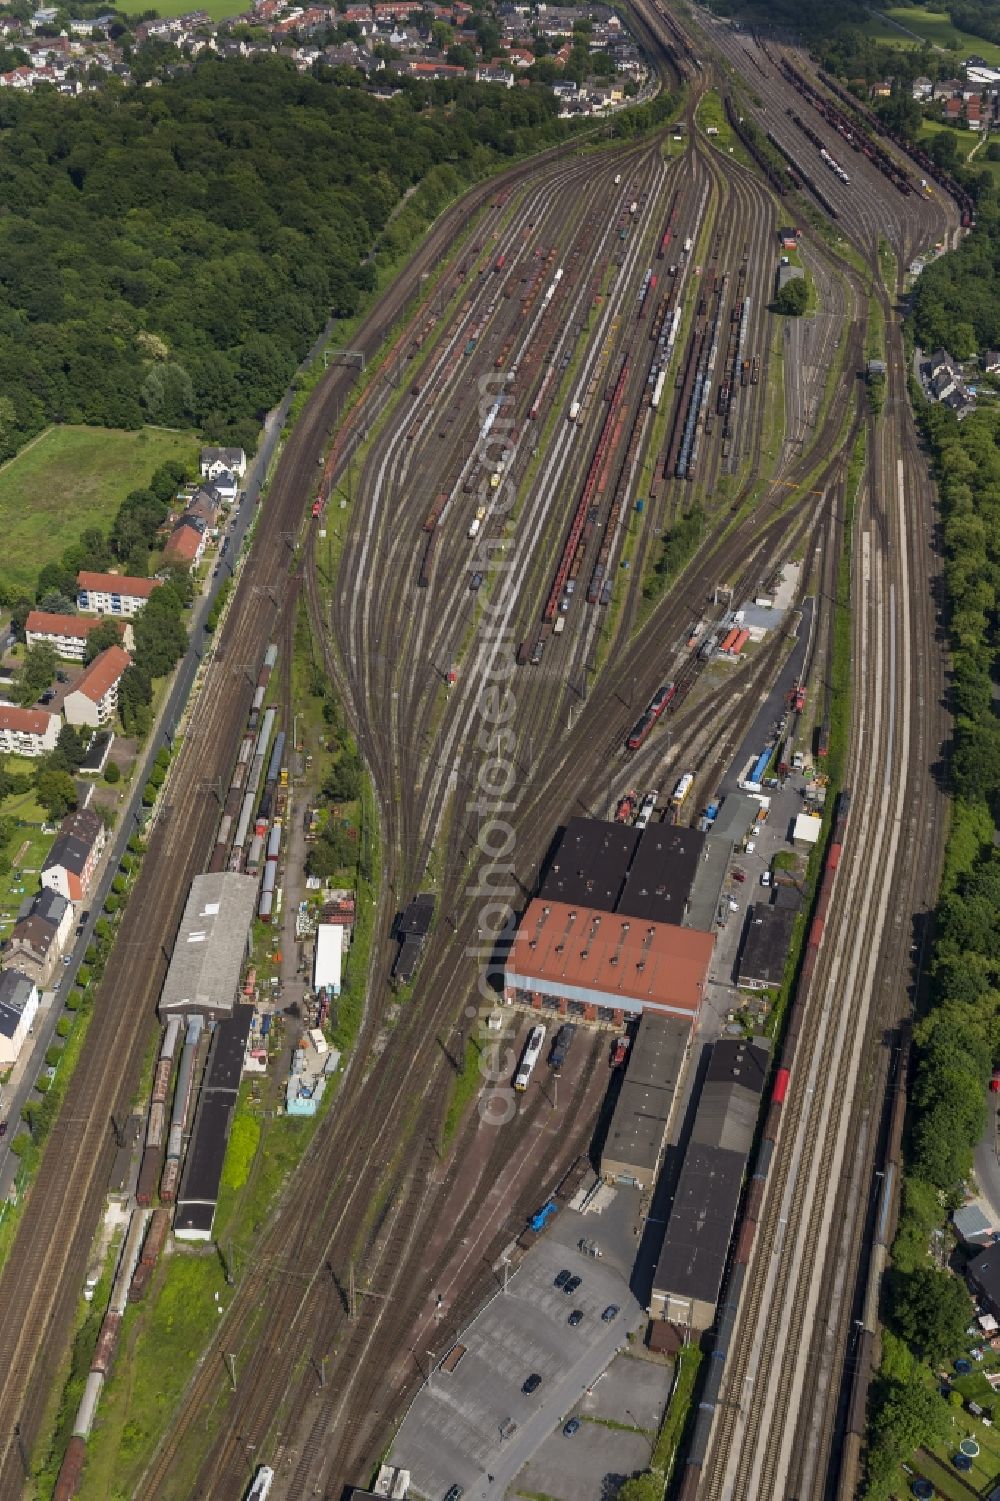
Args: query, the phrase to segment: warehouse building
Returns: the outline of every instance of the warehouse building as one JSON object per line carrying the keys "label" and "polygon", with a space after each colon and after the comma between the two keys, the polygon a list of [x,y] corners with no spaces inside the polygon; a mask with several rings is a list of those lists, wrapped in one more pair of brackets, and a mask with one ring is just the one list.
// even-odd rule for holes
{"label": "warehouse building", "polygon": [[651,922],[538,897],[530,903],[512,943],[505,965],[504,1000],[537,1007],[551,1006],[562,1013],[580,1014],[586,1019],[619,1023],[625,1014],[650,1010],[693,1022],[701,1006],[714,942],[712,935],[665,922]]}
{"label": "warehouse building", "polygon": [[601,1158],[601,1174],[607,1181],[652,1190],[677,1097],[691,1035],[691,1026],[686,1020],[645,1012],[640,1020]]}
{"label": "warehouse building", "polygon": [[255,911],[257,887],[256,877],[226,872],[199,875],[193,880],[178,931],[158,1007],[160,1018],[165,1021],[171,1015],[199,1014],[210,1020],[231,1016],[239,987],[241,967],[248,950],[250,930]]}
{"label": "warehouse building", "polygon": [[723,1039],[715,1044],[699,1100],[666,1231],[665,1240],[653,1280],[650,1314],[695,1332],[710,1328],[714,1318],[768,1067],[769,1049],[766,1039]]}
{"label": "warehouse building", "polygon": [[211,1236],[224,1162],[240,1084],[253,1015],[252,1006],[237,1005],[229,1018],[221,1022],[215,1030],[177,1199],[174,1233],[180,1240],[209,1240]]}
{"label": "warehouse building", "polygon": [[772,904],[756,904],[749,908],[746,929],[738,967],[738,985],[742,988],[758,990],[779,988],[782,982],[798,907],[777,902]]}
{"label": "warehouse building", "polygon": [[681,925],[685,920],[690,892],[703,851],[706,836],[696,829],[656,823],[641,831],[630,825],[585,818],[573,818],[557,839],[538,892],[542,899],[655,922]]}
{"label": "warehouse building", "polygon": [[334,996],[340,995],[345,927],[341,924],[322,922],[317,925],[314,961],[313,988],[316,992],[327,990]]}

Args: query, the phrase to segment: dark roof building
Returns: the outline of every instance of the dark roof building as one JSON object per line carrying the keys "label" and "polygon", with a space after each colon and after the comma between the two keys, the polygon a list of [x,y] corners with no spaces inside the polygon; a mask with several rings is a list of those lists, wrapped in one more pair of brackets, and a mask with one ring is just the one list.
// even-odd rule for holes
{"label": "dark roof building", "polygon": [[765,1040],[724,1040],[716,1042],[702,1089],[653,1284],[650,1313],[692,1330],[703,1330],[713,1323],[768,1066],[769,1049]]}
{"label": "dark roof building", "polygon": [[966,1274],[973,1287],[980,1293],[994,1316],[1000,1317],[1000,1246],[990,1246],[982,1251],[967,1264]]}
{"label": "dark roof building", "polygon": [[419,893],[397,917],[394,931],[396,939],[400,946],[391,973],[391,978],[402,985],[413,978],[423,945],[431,926],[435,909],[436,899],[433,893]]}
{"label": "dark roof building", "polygon": [[791,941],[797,907],[775,904],[757,904],[749,908],[747,924],[738,970],[738,983],[741,988],[756,989],[778,988],[781,984]]}
{"label": "dark roof building", "polygon": [[193,1240],[210,1239],[221,1178],[253,1014],[252,1006],[238,1005],[230,1016],[216,1027],[177,1201],[174,1230],[179,1238]]}
{"label": "dark roof building", "polygon": [[704,845],[704,834],[694,829],[655,822],[642,831],[630,825],[580,817],[572,819],[558,838],[538,893],[542,899],[655,922],[681,924]]}

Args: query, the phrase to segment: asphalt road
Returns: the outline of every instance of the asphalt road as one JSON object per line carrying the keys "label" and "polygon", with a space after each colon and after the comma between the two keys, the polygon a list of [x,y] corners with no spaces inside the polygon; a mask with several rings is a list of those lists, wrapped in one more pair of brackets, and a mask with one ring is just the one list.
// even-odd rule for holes
{"label": "asphalt road", "polygon": [[[263,440],[248,470],[243,491],[245,498],[236,513],[227,554],[217,576],[210,576],[206,590],[196,603],[191,617],[189,647],[176,672],[173,683],[159,714],[157,725],[135,770],[126,802],[121,809],[115,833],[104,853],[97,885],[86,900],[87,919],[68,955],[70,961],[53,978],[55,994],[48,1007],[40,1008],[32,1037],[31,1054],[12,1091],[2,1093],[2,1118],[8,1122],[8,1132],[0,1141],[0,1200],[8,1198],[17,1176],[18,1160],[10,1149],[22,1108],[35,1091],[36,1082],[45,1065],[45,1053],[55,1040],[57,1023],[64,1012],[63,1000],[73,985],[129,840],[143,817],[142,796],[154,758],[162,747],[170,745],[187,701],[206,648],[205,620],[225,579],[231,575],[256,509],[262,485],[275,452],[294,393],[290,387],[279,405],[265,417]],[[323,346],[328,330],[324,330],[300,369],[307,366]]]}

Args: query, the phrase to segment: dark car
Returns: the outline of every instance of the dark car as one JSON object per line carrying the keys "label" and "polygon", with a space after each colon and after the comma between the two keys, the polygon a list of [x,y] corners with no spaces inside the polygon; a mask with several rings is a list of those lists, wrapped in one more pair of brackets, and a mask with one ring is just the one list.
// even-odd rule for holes
{"label": "dark car", "polygon": [[571,1276],[567,1282],[563,1286],[562,1290],[568,1295],[575,1293],[582,1283],[582,1278],[578,1276]]}
{"label": "dark car", "polygon": [[542,1378],[538,1373],[531,1373],[523,1385],[522,1390],[525,1394],[532,1394],[540,1387]]}
{"label": "dark car", "polygon": [[554,1279],[554,1286],[558,1288],[563,1288],[570,1281],[572,1274],[568,1269],[561,1269]]}
{"label": "dark car", "polygon": [[484,580],[484,575],[482,571],[477,571],[472,576],[470,583],[470,590],[474,592],[480,589]]}
{"label": "dark car", "polygon": [[7,1130],[7,1122],[3,1121],[5,1122],[0,1122],[0,1139],[6,1134]]}
{"label": "dark car", "polygon": [[571,1418],[564,1426],[562,1431],[565,1436],[573,1436],[579,1429],[581,1425],[579,1419],[575,1418]]}
{"label": "dark car", "polygon": [[51,688],[45,691],[40,697],[39,702],[46,705],[50,703],[55,696],[55,690]]}
{"label": "dark car", "polygon": [[460,1501],[464,1494],[464,1488],[456,1484],[451,1486],[445,1495],[444,1501]]}
{"label": "dark car", "polygon": [[611,1304],[606,1307],[602,1314],[602,1320],[606,1322],[611,1322],[618,1316],[620,1309],[618,1305]]}
{"label": "dark car", "polygon": [[56,679],[59,683],[66,683],[68,679],[67,673],[61,670],[57,670],[55,675]]}
{"label": "dark car", "polygon": [[571,1327],[577,1327],[582,1322],[584,1315],[582,1310],[577,1309],[572,1311],[568,1318],[568,1322]]}

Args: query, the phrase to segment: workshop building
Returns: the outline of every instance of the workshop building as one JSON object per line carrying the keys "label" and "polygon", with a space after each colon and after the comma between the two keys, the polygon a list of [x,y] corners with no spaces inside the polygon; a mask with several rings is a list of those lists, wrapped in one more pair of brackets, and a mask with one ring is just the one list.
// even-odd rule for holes
{"label": "workshop building", "polygon": [[713,1048],[671,1209],[662,1250],[653,1280],[650,1314],[696,1333],[713,1324],[768,1067],[769,1047],[766,1039],[720,1039]]}
{"label": "workshop building", "polygon": [[157,1008],[162,1021],[173,1015],[199,1014],[210,1020],[231,1016],[236,1001],[243,961],[248,951],[251,926],[256,908],[257,878],[232,872],[202,874],[193,879]]}
{"label": "workshop building", "polygon": [[691,1034],[690,1024],[684,1020],[647,1011],[641,1016],[627,1063],[627,1067],[601,1156],[600,1173],[607,1181],[650,1191],[655,1182],[678,1091]]}
{"label": "workshop building", "polygon": [[798,907],[775,903],[767,904],[757,903],[749,908],[745,933],[739,961],[737,978],[739,987],[752,990],[775,989],[780,987],[790,947]]}

